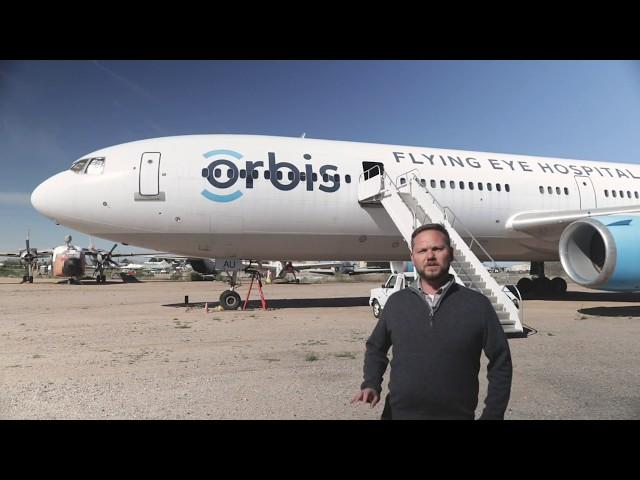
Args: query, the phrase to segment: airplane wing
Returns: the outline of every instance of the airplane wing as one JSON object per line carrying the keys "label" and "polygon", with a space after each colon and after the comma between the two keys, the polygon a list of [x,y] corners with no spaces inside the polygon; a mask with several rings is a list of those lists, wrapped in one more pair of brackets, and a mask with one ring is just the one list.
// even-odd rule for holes
{"label": "airplane wing", "polygon": [[353,271],[354,272],[349,273],[349,275],[355,275],[373,273],[391,273],[391,269],[389,268],[358,268]]}
{"label": "airplane wing", "polygon": [[559,236],[567,225],[579,219],[595,216],[613,215],[620,214],[640,214],[640,205],[638,206],[620,207],[598,208],[586,210],[544,211],[534,211],[519,213],[509,218],[506,223],[505,228],[524,233],[537,237]]}
{"label": "airplane wing", "polygon": [[[18,253],[14,252],[0,252],[0,257],[21,257],[22,253],[22,252]],[[33,255],[39,258],[48,256],[52,255],[53,251],[47,250],[40,251],[38,250],[36,255]]]}

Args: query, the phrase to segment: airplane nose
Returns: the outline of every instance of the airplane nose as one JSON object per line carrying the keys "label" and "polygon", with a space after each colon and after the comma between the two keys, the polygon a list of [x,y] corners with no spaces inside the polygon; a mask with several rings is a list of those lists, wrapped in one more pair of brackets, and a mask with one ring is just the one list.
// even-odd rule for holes
{"label": "airplane nose", "polygon": [[58,217],[65,217],[72,205],[72,189],[65,171],[61,173],[53,176],[43,182],[35,188],[31,195],[31,204],[39,213],[51,219],[60,220]]}
{"label": "airplane nose", "polygon": [[31,203],[34,209],[43,215],[48,216],[45,210],[46,204],[46,200],[47,180],[39,185],[34,190],[31,195]]}

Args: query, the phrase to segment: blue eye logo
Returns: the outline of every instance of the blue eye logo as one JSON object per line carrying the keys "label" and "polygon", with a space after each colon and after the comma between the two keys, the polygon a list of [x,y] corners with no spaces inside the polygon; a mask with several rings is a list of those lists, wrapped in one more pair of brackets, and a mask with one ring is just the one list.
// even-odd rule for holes
{"label": "blue eye logo", "polygon": [[[238,179],[239,173],[238,169],[232,161],[223,158],[212,161],[207,168],[202,168],[202,176],[207,179],[210,184],[216,188],[225,189],[235,184]],[[221,195],[211,192],[204,188],[201,193],[204,197],[212,201],[219,202],[231,202],[241,197],[244,194],[238,190],[230,194]],[[218,156],[229,156],[239,160],[244,156],[240,153],[230,150],[213,150],[202,155],[207,159]],[[222,179],[222,166],[227,167],[226,172],[227,180]]]}

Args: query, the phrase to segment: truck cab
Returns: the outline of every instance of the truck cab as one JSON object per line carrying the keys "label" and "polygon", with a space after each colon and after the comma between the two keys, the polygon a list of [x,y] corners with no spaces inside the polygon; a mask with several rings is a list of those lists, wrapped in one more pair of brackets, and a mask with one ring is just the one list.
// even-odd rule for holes
{"label": "truck cab", "polygon": [[372,289],[370,293],[369,305],[372,307],[372,311],[375,318],[379,318],[380,315],[389,297],[395,292],[413,285],[416,278],[416,272],[401,272],[392,274],[381,287]]}

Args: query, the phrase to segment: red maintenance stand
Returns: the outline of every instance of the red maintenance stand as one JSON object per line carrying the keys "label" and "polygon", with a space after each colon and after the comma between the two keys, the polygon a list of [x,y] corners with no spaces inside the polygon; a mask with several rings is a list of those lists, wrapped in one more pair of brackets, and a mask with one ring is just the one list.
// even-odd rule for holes
{"label": "red maintenance stand", "polygon": [[258,288],[260,294],[262,307],[265,311],[267,308],[266,301],[263,293],[262,286],[261,278],[262,276],[260,272],[256,270],[251,270],[252,278],[249,290],[245,301],[242,310],[246,310],[247,306],[250,296],[254,281],[257,280]]}

